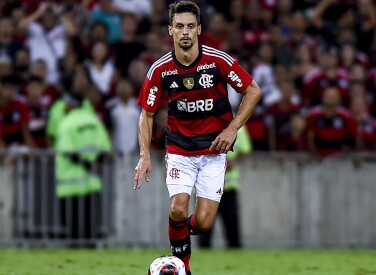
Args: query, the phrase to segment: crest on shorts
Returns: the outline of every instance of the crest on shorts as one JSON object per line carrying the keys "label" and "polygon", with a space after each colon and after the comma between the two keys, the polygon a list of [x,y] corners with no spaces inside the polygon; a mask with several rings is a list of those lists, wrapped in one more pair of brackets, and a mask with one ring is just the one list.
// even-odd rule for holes
{"label": "crest on shorts", "polygon": [[194,79],[192,78],[185,78],[184,80],[183,78],[183,83],[186,88],[190,90],[191,89],[194,87]]}

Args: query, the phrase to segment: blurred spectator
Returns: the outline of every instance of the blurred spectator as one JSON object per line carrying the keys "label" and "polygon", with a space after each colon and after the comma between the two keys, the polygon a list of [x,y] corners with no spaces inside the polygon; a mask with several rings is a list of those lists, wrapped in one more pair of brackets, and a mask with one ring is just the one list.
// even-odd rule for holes
{"label": "blurred spectator", "polygon": [[261,44],[258,50],[257,59],[256,63],[253,69],[252,76],[253,74],[254,79],[260,87],[263,94],[262,101],[264,105],[268,106],[277,101],[280,96],[280,92],[276,84],[274,69],[272,65],[273,56],[274,58],[272,45],[266,42]]}
{"label": "blurred spectator", "polygon": [[150,15],[152,10],[153,2],[152,0],[112,0],[112,4],[115,9],[120,12],[123,12],[136,14],[139,16],[148,16]]}
{"label": "blurred spectator", "polygon": [[98,88],[103,95],[107,96],[111,94],[111,86],[114,80],[115,74],[115,67],[112,61],[109,56],[109,50],[107,44],[104,42],[98,41],[93,44],[90,57],[85,61],[85,65],[89,73],[90,78],[92,81]]}
{"label": "blurred spectator", "polygon": [[43,97],[48,101],[50,105],[60,96],[60,92],[54,84],[48,83],[47,78],[47,67],[45,62],[41,58],[40,60],[36,60],[32,65],[31,70],[31,75],[34,76],[38,77],[41,79],[43,87]]}
{"label": "blurred spectator", "polygon": [[138,97],[138,95],[141,89],[144,80],[149,68],[145,62],[140,59],[134,59],[130,64],[128,68],[128,71],[127,76],[132,84],[135,88],[136,93],[135,96]]}
{"label": "blurred spectator", "polygon": [[108,41],[109,43],[113,43],[119,40],[121,36],[121,19],[119,15],[114,11],[116,11],[111,0],[100,0],[98,6],[93,9],[92,14],[92,18],[93,22],[99,21],[104,23],[107,27],[108,31]]}
{"label": "blurred spectator", "polygon": [[350,111],[340,106],[340,94],[338,90],[334,88],[329,88],[324,91],[322,101],[322,105],[313,108],[308,116],[308,142],[309,148],[312,152],[324,157],[353,149],[355,149],[359,141],[359,137],[355,121],[351,117]]}
{"label": "blurred spectator", "polygon": [[19,82],[18,78],[13,75],[6,76],[1,79],[0,94],[0,144],[7,147],[27,145],[34,148],[35,144],[28,128],[28,124],[30,121],[29,107],[24,103],[16,99]]}
{"label": "blurred spectator", "polygon": [[221,50],[225,50],[225,43],[228,31],[228,25],[222,13],[215,13],[210,16],[210,17],[208,26],[205,31],[201,34],[200,39],[201,37],[201,43],[208,46]]}
{"label": "blurred spectator", "polygon": [[16,52],[20,49],[22,45],[21,44],[20,42],[14,40],[14,27],[12,23],[12,20],[8,17],[1,17],[0,20],[0,57],[7,57],[13,60],[15,59]]}
{"label": "blurred spectator", "polygon": [[355,63],[350,67],[349,74],[349,78],[350,84],[356,82],[360,82],[358,83],[365,84],[366,82],[366,71],[363,65],[359,64],[360,63]]}
{"label": "blurred spectator", "polygon": [[134,88],[128,80],[123,78],[118,81],[116,88],[116,96],[111,104],[111,108],[110,113],[112,121],[113,127],[113,143],[114,149],[122,155],[128,155],[135,152],[138,147],[138,120],[140,113],[136,100],[134,96]]}
{"label": "blurred spectator", "polygon": [[303,105],[307,107],[316,105],[321,103],[321,98],[325,90],[330,87],[334,87],[340,92],[342,104],[349,107],[348,80],[348,76],[347,72],[342,69],[338,69],[338,53],[336,48],[322,46],[317,53],[318,57],[318,63],[319,67],[318,69],[309,71],[304,77],[302,95]]}
{"label": "blurred spectator", "polygon": [[278,64],[286,65],[287,66],[291,66],[294,60],[293,51],[288,47],[286,47],[286,40],[283,36],[281,28],[278,26],[271,26],[269,30],[269,40],[275,54],[275,62]]}
{"label": "blurred spectator", "polygon": [[231,1],[230,2],[230,7],[228,10],[229,14],[227,19],[229,26],[229,34],[236,33],[240,34],[242,35],[240,31],[244,22],[244,16],[246,5],[245,1],[241,0],[233,0]]}
{"label": "blurred spectator", "polygon": [[250,135],[252,140],[252,146],[254,151],[265,151],[269,150],[269,140],[268,142],[269,134],[266,119],[266,107],[259,103],[255,108],[253,114],[245,124]]}
{"label": "blurred spectator", "polygon": [[342,68],[348,72],[350,71],[352,66],[356,64],[362,64],[365,68],[369,68],[370,64],[367,55],[361,52],[357,51],[354,45],[348,43],[346,44],[341,45],[340,58],[340,64],[341,68]]}
{"label": "blurred spectator", "polygon": [[299,90],[303,90],[303,85],[305,75],[309,76],[311,71],[316,70],[317,70],[317,65],[314,63],[313,56],[312,52],[308,44],[304,43],[301,43],[297,48],[295,54],[294,63],[292,67],[293,75],[295,79],[295,84]]}
{"label": "blurred spectator", "polygon": [[34,140],[36,147],[41,148],[45,148],[49,146],[46,132],[48,116],[49,109],[53,102],[48,95],[44,95],[44,91],[45,89],[43,81],[40,77],[32,76],[28,81],[26,89],[26,96],[22,97],[22,101],[29,106],[30,116],[30,120],[28,126],[30,132]]}
{"label": "blurred spectator", "polygon": [[167,34],[165,30],[169,23],[168,22],[168,9],[166,6],[166,1],[164,0],[153,0],[152,3],[152,11],[148,18],[150,20],[151,28],[152,31],[156,31],[162,33],[166,35]]}
{"label": "blurred spectator", "polygon": [[364,97],[357,96],[352,99],[351,104],[351,112],[353,118],[357,124],[359,132],[362,138],[362,149],[366,151],[376,151],[376,121],[369,113]]}
{"label": "blurred spectator", "polygon": [[15,58],[13,63],[14,73],[17,74],[20,79],[21,83],[19,84],[25,84],[30,76],[31,64],[29,51],[27,48],[23,47],[16,52]]}
{"label": "blurred spectator", "polygon": [[69,17],[64,14],[60,5],[48,2],[40,5],[37,11],[19,21],[19,27],[22,29],[27,30],[28,34],[27,40],[27,44],[30,50],[31,62],[40,59],[45,61],[47,66],[47,79],[49,83],[56,83],[59,79],[59,73],[61,58],[64,56],[68,37],[74,35],[76,31],[75,26]]}
{"label": "blurred spectator", "polygon": [[[64,118],[60,121],[57,133],[56,146],[56,195],[60,199],[62,224],[66,226],[66,232],[67,236],[77,239],[88,239],[101,237],[99,225],[99,202],[98,194],[102,189],[102,183],[100,175],[100,165],[104,157],[105,152],[109,152],[111,149],[110,140],[104,126],[93,112],[81,107],[83,100],[82,95],[71,93],[66,93],[64,99],[64,110],[66,114]],[[84,219],[77,209],[85,209]],[[79,207],[79,201],[84,203],[84,207]]]}
{"label": "blurred spectator", "polygon": [[272,150],[287,150],[285,145],[286,139],[289,133],[290,128],[289,126],[291,118],[294,114],[298,113],[300,109],[300,105],[294,100],[295,90],[293,82],[285,80],[280,84],[281,98],[277,102],[268,107],[267,112],[267,118],[269,138],[269,148]]}
{"label": "blurred spectator", "polygon": [[307,142],[306,119],[304,116],[298,114],[294,114],[290,119],[289,124],[289,130],[285,138],[283,146],[284,146],[284,150],[289,151],[306,151],[308,148]]}
{"label": "blurred spectator", "polygon": [[2,56],[0,56],[0,78],[4,77],[8,75],[12,74],[13,70],[12,66],[12,62],[10,58],[8,56],[4,55]]}
{"label": "blurred spectator", "polygon": [[91,108],[92,112],[96,114],[97,116],[106,127],[110,132],[112,128],[112,124],[109,112],[108,111],[105,106],[106,106],[106,102],[108,99],[94,83],[90,83],[87,89],[83,94],[84,98],[88,100],[89,106]]}
{"label": "blurred spectator", "polygon": [[165,53],[163,47],[163,43],[156,32],[151,31],[147,34],[146,35],[146,44],[145,42],[146,50],[141,53],[140,58],[141,59],[149,66],[150,66]]}
{"label": "blurred spectator", "polygon": [[372,0],[363,0],[361,1],[357,1],[358,8],[358,12],[357,17],[359,21],[355,26],[357,37],[357,45],[358,49],[362,51],[369,52],[374,45],[375,34],[376,22],[376,12],[375,3],[372,2]]}
{"label": "blurred spectator", "polygon": [[128,67],[132,60],[138,57],[145,49],[145,45],[138,40],[136,34],[138,26],[138,19],[135,15],[131,14],[124,14],[122,21],[122,35],[119,41],[115,42],[113,46],[114,51],[115,55],[115,62],[116,66],[120,71],[121,75],[124,76],[127,74]]}
{"label": "blurred spectator", "polygon": [[[245,45],[250,48],[251,51],[256,50],[258,45],[266,40],[268,37],[267,28],[271,25],[267,23],[269,22],[264,22],[265,16],[265,11],[258,5],[257,1],[251,1],[250,4],[246,5],[244,12],[244,18],[243,22],[241,26],[241,30],[244,36]],[[269,17],[271,20],[270,16]]]}
{"label": "blurred spectator", "polygon": [[[48,117],[47,130],[47,134],[51,144],[55,146],[56,142],[58,128],[62,119],[66,116],[65,107],[65,103],[63,99],[65,95],[63,95],[63,98],[58,99],[51,107],[49,111]],[[69,92],[77,94],[84,96],[88,89],[90,83],[88,74],[82,65],[78,65],[75,69],[72,79],[67,80],[64,84],[65,93]],[[82,108],[85,108],[93,112],[93,108],[91,104],[88,100],[84,100],[82,104]]]}

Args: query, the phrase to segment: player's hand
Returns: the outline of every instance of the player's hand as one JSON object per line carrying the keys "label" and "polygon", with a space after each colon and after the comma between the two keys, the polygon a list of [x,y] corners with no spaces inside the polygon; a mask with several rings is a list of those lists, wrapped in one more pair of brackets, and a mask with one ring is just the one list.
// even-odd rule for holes
{"label": "player's hand", "polygon": [[134,190],[141,187],[143,177],[145,176],[145,180],[148,182],[150,181],[151,167],[151,162],[150,155],[146,156],[141,156],[137,165],[135,169],[134,186]]}
{"label": "player's hand", "polygon": [[210,150],[214,150],[214,149],[218,150],[222,153],[227,153],[231,148],[231,147],[235,140],[237,132],[237,129],[233,127],[228,127],[222,131],[216,138],[212,143],[209,149]]}

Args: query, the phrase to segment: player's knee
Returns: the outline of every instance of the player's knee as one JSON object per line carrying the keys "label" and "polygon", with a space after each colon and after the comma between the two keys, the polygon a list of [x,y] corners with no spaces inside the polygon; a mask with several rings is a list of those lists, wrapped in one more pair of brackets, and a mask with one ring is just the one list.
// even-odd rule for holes
{"label": "player's knee", "polygon": [[185,210],[185,207],[177,205],[172,205],[170,209],[170,216],[173,220],[180,221],[186,220],[188,216],[188,212],[186,208]]}
{"label": "player's knee", "polygon": [[210,230],[212,228],[213,222],[209,219],[196,219],[195,223],[196,225],[197,230],[201,232],[205,232]]}

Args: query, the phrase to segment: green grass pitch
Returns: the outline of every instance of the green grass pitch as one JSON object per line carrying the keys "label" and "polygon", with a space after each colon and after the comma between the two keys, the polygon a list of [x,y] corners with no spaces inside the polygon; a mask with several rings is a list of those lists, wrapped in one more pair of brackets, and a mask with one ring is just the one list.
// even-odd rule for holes
{"label": "green grass pitch", "polygon": [[[191,263],[193,275],[276,275],[308,275],[312,274],[333,275],[367,275],[376,274],[376,251],[358,250],[200,250],[194,249]],[[136,275],[146,275],[149,264],[157,256],[169,254],[168,250],[139,249],[81,250],[48,249],[44,250],[12,249],[0,249],[0,275]]]}

